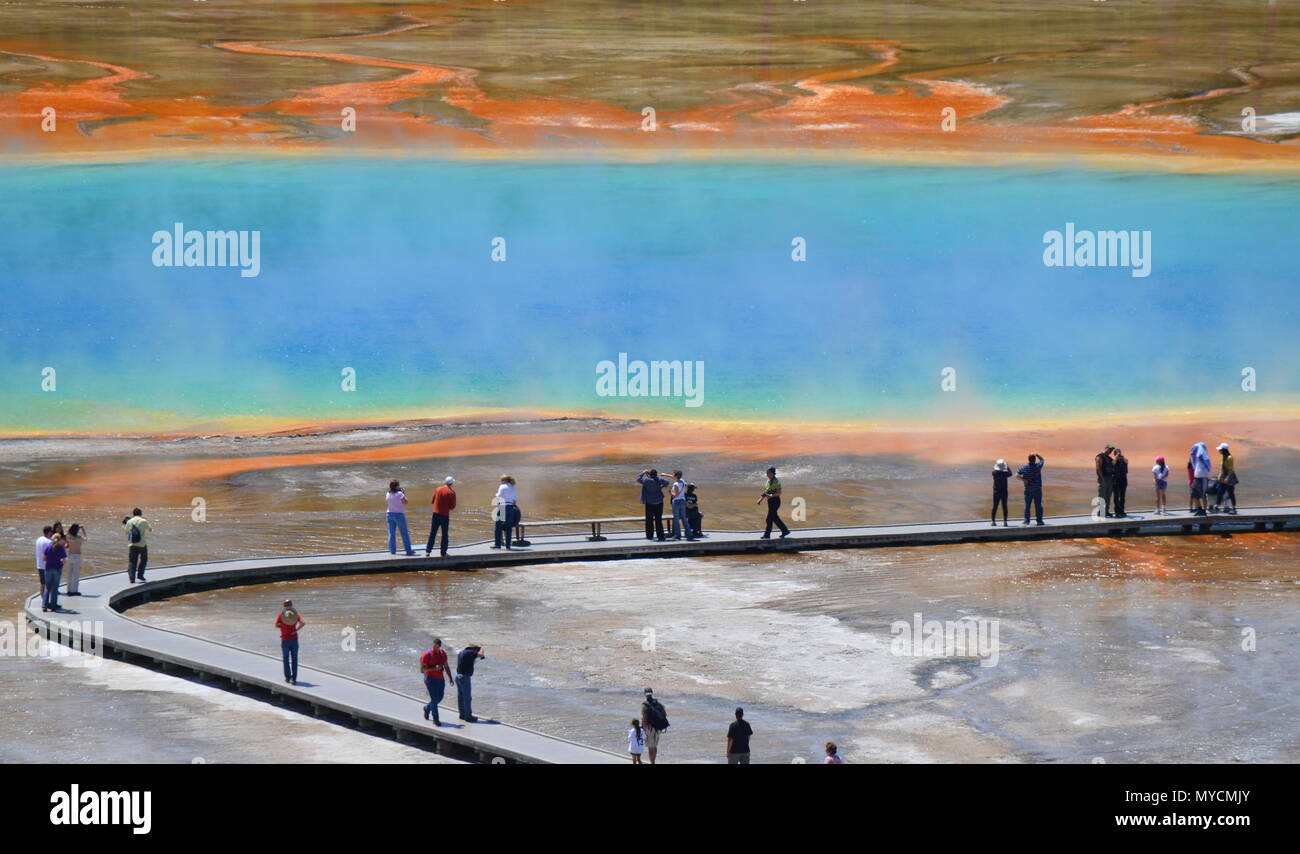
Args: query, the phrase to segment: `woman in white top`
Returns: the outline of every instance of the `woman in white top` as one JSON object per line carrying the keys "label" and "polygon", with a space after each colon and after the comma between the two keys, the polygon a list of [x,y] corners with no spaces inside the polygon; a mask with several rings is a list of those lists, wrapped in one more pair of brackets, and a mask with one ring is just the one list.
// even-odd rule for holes
{"label": "woman in white top", "polygon": [[1170,471],[1163,456],[1158,456],[1152,469],[1156,492],[1156,506],[1155,513],[1161,515],[1167,515],[1167,492],[1168,480]]}
{"label": "woman in white top", "polygon": [[396,554],[396,532],[400,530],[406,555],[411,556],[415,554],[411,545],[405,510],[407,499],[401,488],[398,480],[391,480],[386,498],[387,505],[388,547],[391,554]]}
{"label": "woman in white top", "polygon": [[628,731],[628,748],[633,764],[643,764],[641,762],[644,746],[644,734],[641,728],[640,720],[633,718],[630,723],[630,727]]}
{"label": "woman in white top", "polygon": [[494,508],[494,542],[493,549],[501,548],[504,540],[504,548],[511,550],[512,533],[520,517],[517,502],[517,493],[514,478],[507,474],[501,476],[499,487],[492,501]]}
{"label": "woman in white top", "polygon": [[79,524],[72,524],[67,535],[68,565],[67,596],[79,596],[79,582],[83,564],[82,548],[84,542],[88,537],[85,527]]}

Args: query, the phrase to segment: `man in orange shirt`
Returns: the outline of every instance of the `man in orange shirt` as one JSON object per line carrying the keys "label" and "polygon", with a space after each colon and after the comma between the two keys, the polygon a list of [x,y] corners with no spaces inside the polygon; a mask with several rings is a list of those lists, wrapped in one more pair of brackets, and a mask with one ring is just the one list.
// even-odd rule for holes
{"label": "man in orange shirt", "polygon": [[450,512],[456,507],[456,494],[452,487],[455,482],[453,477],[449,476],[445,478],[444,485],[437,488],[432,496],[432,521],[430,533],[425,553],[428,558],[433,549],[437,533],[441,528],[442,536],[440,555],[446,558],[448,550]]}
{"label": "man in orange shirt", "polygon": [[420,662],[421,671],[424,676],[425,685],[430,697],[430,702],[424,706],[424,717],[427,721],[432,716],[435,726],[441,726],[438,711],[438,707],[445,693],[446,682],[452,680],[448,665],[448,657],[440,638],[434,637],[430,648],[422,656]]}

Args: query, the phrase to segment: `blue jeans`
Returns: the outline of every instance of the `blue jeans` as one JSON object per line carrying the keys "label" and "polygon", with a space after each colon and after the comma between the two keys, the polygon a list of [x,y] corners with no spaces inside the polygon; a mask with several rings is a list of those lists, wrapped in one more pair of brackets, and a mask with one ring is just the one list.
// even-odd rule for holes
{"label": "blue jeans", "polygon": [[459,674],[455,677],[458,690],[458,708],[460,717],[464,718],[472,716],[471,676]]}
{"label": "blue jeans", "polygon": [[299,640],[295,638],[281,640],[282,658],[285,678],[296,682],[298,671]]}
{"label": "blue jeans", "polygon": [[518,508],[513,505],[507,505],[500,511],[501,515],[494,523],[494,545],[500,546],[504,544],[505,548],[510,549],[513,530],[519,521],[520,515]]}
{"label": "blue jeans", "polygon": [[449,516],[443,514],[433,513],[430,532],[426,548],[426,554],[431,553],[434,547],[436,535],[441,528],[442,533],[441,555],[446,556],[448,551],[449,529]]}
{"label": "blue jeans", "polygon": [[439,703],[443,700],[445,692],[445,679],[442,677],[435,677],[428,675],[424,675],[425,685],[430,697],[430,702],[423,708],[431,714],[435,722],[439,722],[439,713],[438,709]]}
{"label": "blue jeans", "polygon": [[405,513],[398,513],[388,512],[387,516],[388,530],[388,548],[391,554],[396,554],[396,532],[400,529],[406,555],[414,554],[411,546],[408,526]]}
{"label": "blue jeans", "polygon": [[61,581],[62,569],[55,569],[47,568],[44,572],[44,584],[42,592],[42,608],[58,609],[58,589]]}
{"label": "blue jeans", "polygon": [[690,538],[694,536],[690,523],[687,517],[686,506],[685,500],[672,500],[672,507],[675,535],[676,537],[680,537],[684,534],[685,537]]}
{"label": "blue jeans", "polygon": [[1024,511],[1024,521],[1026,525],[1030,522],[1030,513],[1031,503],[1036,507],[1036,520],[1039,524],[1043,524],[1043,505],[1042,501],[1043,497],[1041,492],[1025,492],[1024,497],[1025,508]]}

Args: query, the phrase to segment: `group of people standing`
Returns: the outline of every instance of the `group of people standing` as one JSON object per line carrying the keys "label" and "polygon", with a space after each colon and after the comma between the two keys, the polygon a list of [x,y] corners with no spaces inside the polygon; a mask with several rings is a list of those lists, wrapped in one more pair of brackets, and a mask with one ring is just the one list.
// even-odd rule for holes
{"label": "group of people standing", "polygon": [[[1229,445],[1225,442],[1216,446],[1221,458],[1217,475],[1206,444],[1198,441],[1190,448],[1187,466],[1189,493],[1189,511],[1194,515],[1203,516],[1213,512],[1237,513],[1235,487],[1239,482]],[[1095,457],[1094,466],[1097,483],[1097,507],[1104,518],[1127,518],[1127,492],[1129,484],[1129,461],[1122,451],[1110,443]],[[1042,506],[1043,497],[1042,472],[1045,462],[1041,454],[1030,454],[1026,465],[1021,466],[1013,475],[1024,482],[1024,525],[1030,525],[1031,505],[1035,511],[1037,525],[1044,525]],[[992,525],[996,527],[998,511],[1001,507],[1004,527],[1008,525],[1008,483],[1013,473],[1006,461],[999,458],[992,469],[993,487]],[[1155,488],[1155,514],[1167,516],[1167,491],[1170,472],[1165,456],[1156,456],[1151,472]],[[1213,504],[1208,503],[1211,496],[1215,499]]]}
{"label": "group of people standing", "polygon": [[62,523],[57,521],[42,528],[42,534],[35,540],[35,560],[43,612],[60,612],[64,610],[59,603],[59,590],[65,565],[68,569],[67,596],[80,596],[79,584],[83,563],[82,546],[89,536],[83,525],[73,523],[66,532]]}

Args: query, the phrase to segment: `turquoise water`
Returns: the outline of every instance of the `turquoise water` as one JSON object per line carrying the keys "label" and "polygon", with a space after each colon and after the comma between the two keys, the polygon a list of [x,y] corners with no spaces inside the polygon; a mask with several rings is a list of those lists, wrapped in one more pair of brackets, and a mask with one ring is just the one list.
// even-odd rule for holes
{"label": "turquoise water", "polygon": [[[146,428],[157,411],[197,422],[223,414],[346,419],[384,412],[486,406],[538,407],[688,418],[960,419],[977,412],[1035,418],[1150,408],[1283,405],[1300,393],[1293,257],[1299,184],[1292,178],[1120,174],[1091,171],[747,164],[521,164],[370,160],[267,161],[0,168],[0,270],[5,306],[0,325],[0,427],[42,429]],[[1152,274],[1135,279],[1126,268],[1050,268],[1043,265],[1043,234],[1071,222],[1081,229],[1150,230]],[[151,235],[178,222],[187,228],[260,230],[260,276],[244,279],[237,268],[155,267]],[[704,361],[704,404],[692,409],[680,398],[599,397],[595,365],[622,352],[630,358]],[[1241,392],[1242,368],[1255,368],[1259,391]],[[56,368],[57,390],[41,391],[42,368]],[[506,238],[506,262],[491,261],[492,239]],[[790,260],[795,236],[807,241],[807,261]],[[956,370],[956,393],[940,390],[945,367]],[[356,392],[340,390],[345,367],[356,369]]]}

